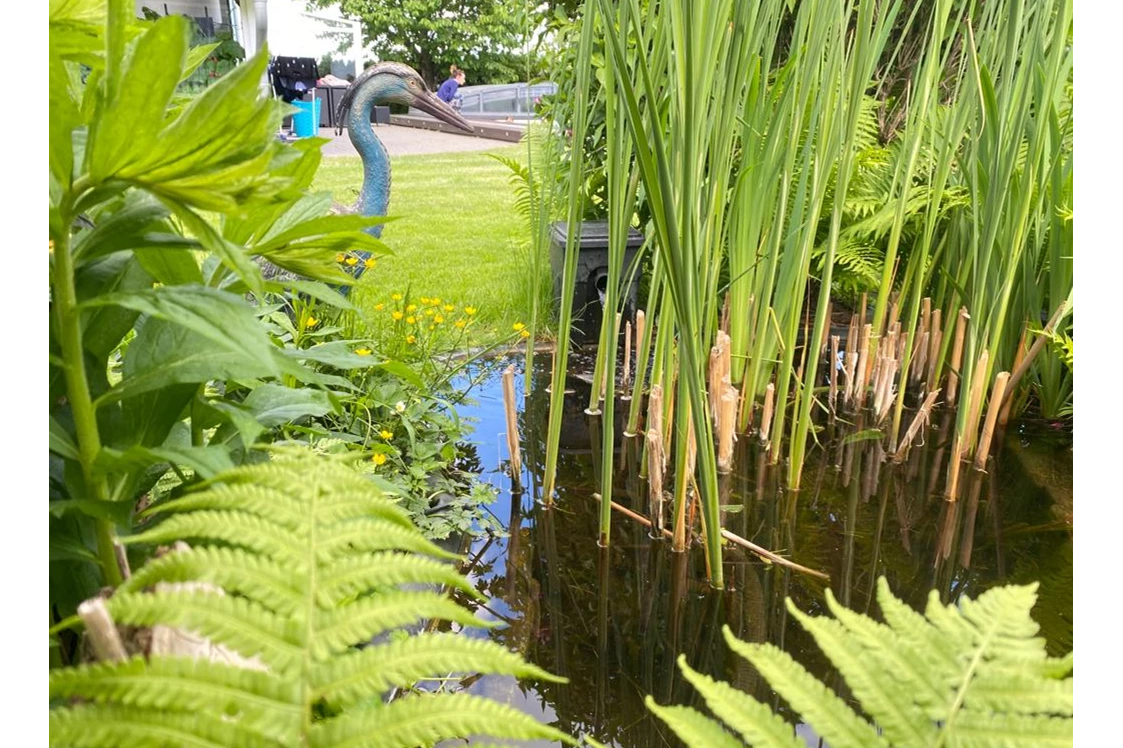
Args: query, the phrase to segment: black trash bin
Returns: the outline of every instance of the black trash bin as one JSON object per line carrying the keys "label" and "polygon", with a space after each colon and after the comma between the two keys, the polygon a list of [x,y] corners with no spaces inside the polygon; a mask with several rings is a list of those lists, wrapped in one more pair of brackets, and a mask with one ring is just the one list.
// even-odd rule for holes
{"label": "black trash bin", "polygon": [[[571,340],[578,343],[594,342],[598,339],[603,315],[602,298],[607,286],[608,270],[608,221],[586,221],[581,224],[580,241],[578,245],[578,263],[573,298],[573,324]],[[556,222],[551,225],[550,259],[556,307],[560,308],[562,293],[563,271],[568,229],[568,222]],[[625,248],[625,273],[631,265],[644,240],[643,234],[630,227]],[[630,317],[636,307],[639,281],[638,271],[625,291],[626,304],[625,310]]]}

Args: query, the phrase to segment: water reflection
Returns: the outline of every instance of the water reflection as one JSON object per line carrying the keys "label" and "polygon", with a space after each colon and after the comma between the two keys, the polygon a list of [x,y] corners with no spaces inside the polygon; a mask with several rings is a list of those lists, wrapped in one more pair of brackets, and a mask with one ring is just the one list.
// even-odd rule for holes
{"label": "water reflection", "polygon": [[[478,454],[497,456],[483,476],[502,489],[495,513],[509,519],[510,537],[476,542],[468,571],[489,599],[479,613],[506,621],[507,627],[486,634],[570,682],[561,684],[482,677],[469,689],[512,704],[574,735],[586,733],[609,745],[642,747],[680,744],[643,706],[648,693],[659,703],[693,704],[696,697],[675,664],[681,653],[695,670],[729,681],[774,708],[785,709],[753,667],[727,650],[722,637],[723,625],[743,641],[775,643],[845,696],[844,684],[800,625],[790,625],[785,598],[812,614],[825,614],[824,581],[767,562],[732,544],[724,553],[725,590],[708,587],[702,548],[672,554],[669,542],[619,514],[613,516],[610,546],[598,545],[597,480],[600,466],[591,443],[608,438],[582,412],[589,395],[577,382],[563,431],[556,506],[548,509],[535,500],[543,465],[547,401],[544,366],[531,393],[519,404],[527,493],[510,493],[510,479],[500,471],[503,417],[499,377],[473,393],[479,404],[461,412],[477,419]],[[988,474],[965,468],[954,502],[943,498],[943,482],[952,419],[945,413],[899,464],[887,459],[880,440],[845,438],[865,425],[828,424],[819,437],[825,447],[809,454],[801,493],[780,490],[781,468],[769,466],[763,447],[747,437],[737,444],[734,471],[721,481],[723,526],[744,538],[829,575],[832,592],[848,607],[876,616],[876,580],[884,574],[897,596],[919,609],[934,588],[945,603],[976,595],[999,583],[1041,581],[1036,616],[1053,655],[1072,649],[1071,448],[1030,439],[1039,459],[1068,466],[1068,507],[1063,507],[1064,486],[1042,486],[1022,440],[1003,450]],[[636,512],[649,513],[646,482],[640,476],[642,442],[615,435],[614,498]]]}

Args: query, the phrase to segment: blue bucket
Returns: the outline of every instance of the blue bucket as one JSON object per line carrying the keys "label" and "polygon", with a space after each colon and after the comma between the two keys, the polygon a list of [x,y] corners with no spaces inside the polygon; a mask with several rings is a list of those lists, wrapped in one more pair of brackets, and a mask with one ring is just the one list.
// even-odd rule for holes
{"label": "blue bucket", "polygon": [[321,102],[318,98],[311,101],[292,101],[291,104],[299,108],[298,112],[293,115],[293,126],[294,136],[302,138],[316,136],[318,132],[318,125],[320,117],[320,108]]}

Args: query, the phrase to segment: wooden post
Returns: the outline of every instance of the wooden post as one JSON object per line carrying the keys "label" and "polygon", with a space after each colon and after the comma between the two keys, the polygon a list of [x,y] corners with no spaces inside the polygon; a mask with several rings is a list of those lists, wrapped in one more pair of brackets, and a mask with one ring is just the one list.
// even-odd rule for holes
{"label": "wooden post", "polygon": [[958,315],[948,378],[948,390],[947,402],[949,406],[955,405],[958,385],[962,363],[962,357],[967,324],[970,317],[965,307],[960,307]]}
{"label": "wooden post", "polygon": [[514,384],[514,366],[510,365],[504,372],[502,379],[505,411],[506,417],[507,443],[509,451],[511,474],[514,490],[521,490],[521,453],[519,436],[517,426],[517,413]]}
{"label": "wooden post", "polygon": [[987,459],[995,425],[1002,407],[1003,396],[1010,376],[1010,372],[1000,372],[997,376],[993,387],[987,415],[976,451],[974,465],[977,470],[981,471],[985,469]]}

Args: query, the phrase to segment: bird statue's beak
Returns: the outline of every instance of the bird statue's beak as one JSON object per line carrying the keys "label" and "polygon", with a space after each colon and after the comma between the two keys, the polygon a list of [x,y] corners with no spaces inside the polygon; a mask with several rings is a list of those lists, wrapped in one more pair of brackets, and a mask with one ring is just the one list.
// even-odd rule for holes
{"label": "bird statue's beak", "polygon": [[472,126],[457,112],[449,105],[431,93],[425,92],[415,97],[412,105],[436,118],[467,132],[473,132]]}

